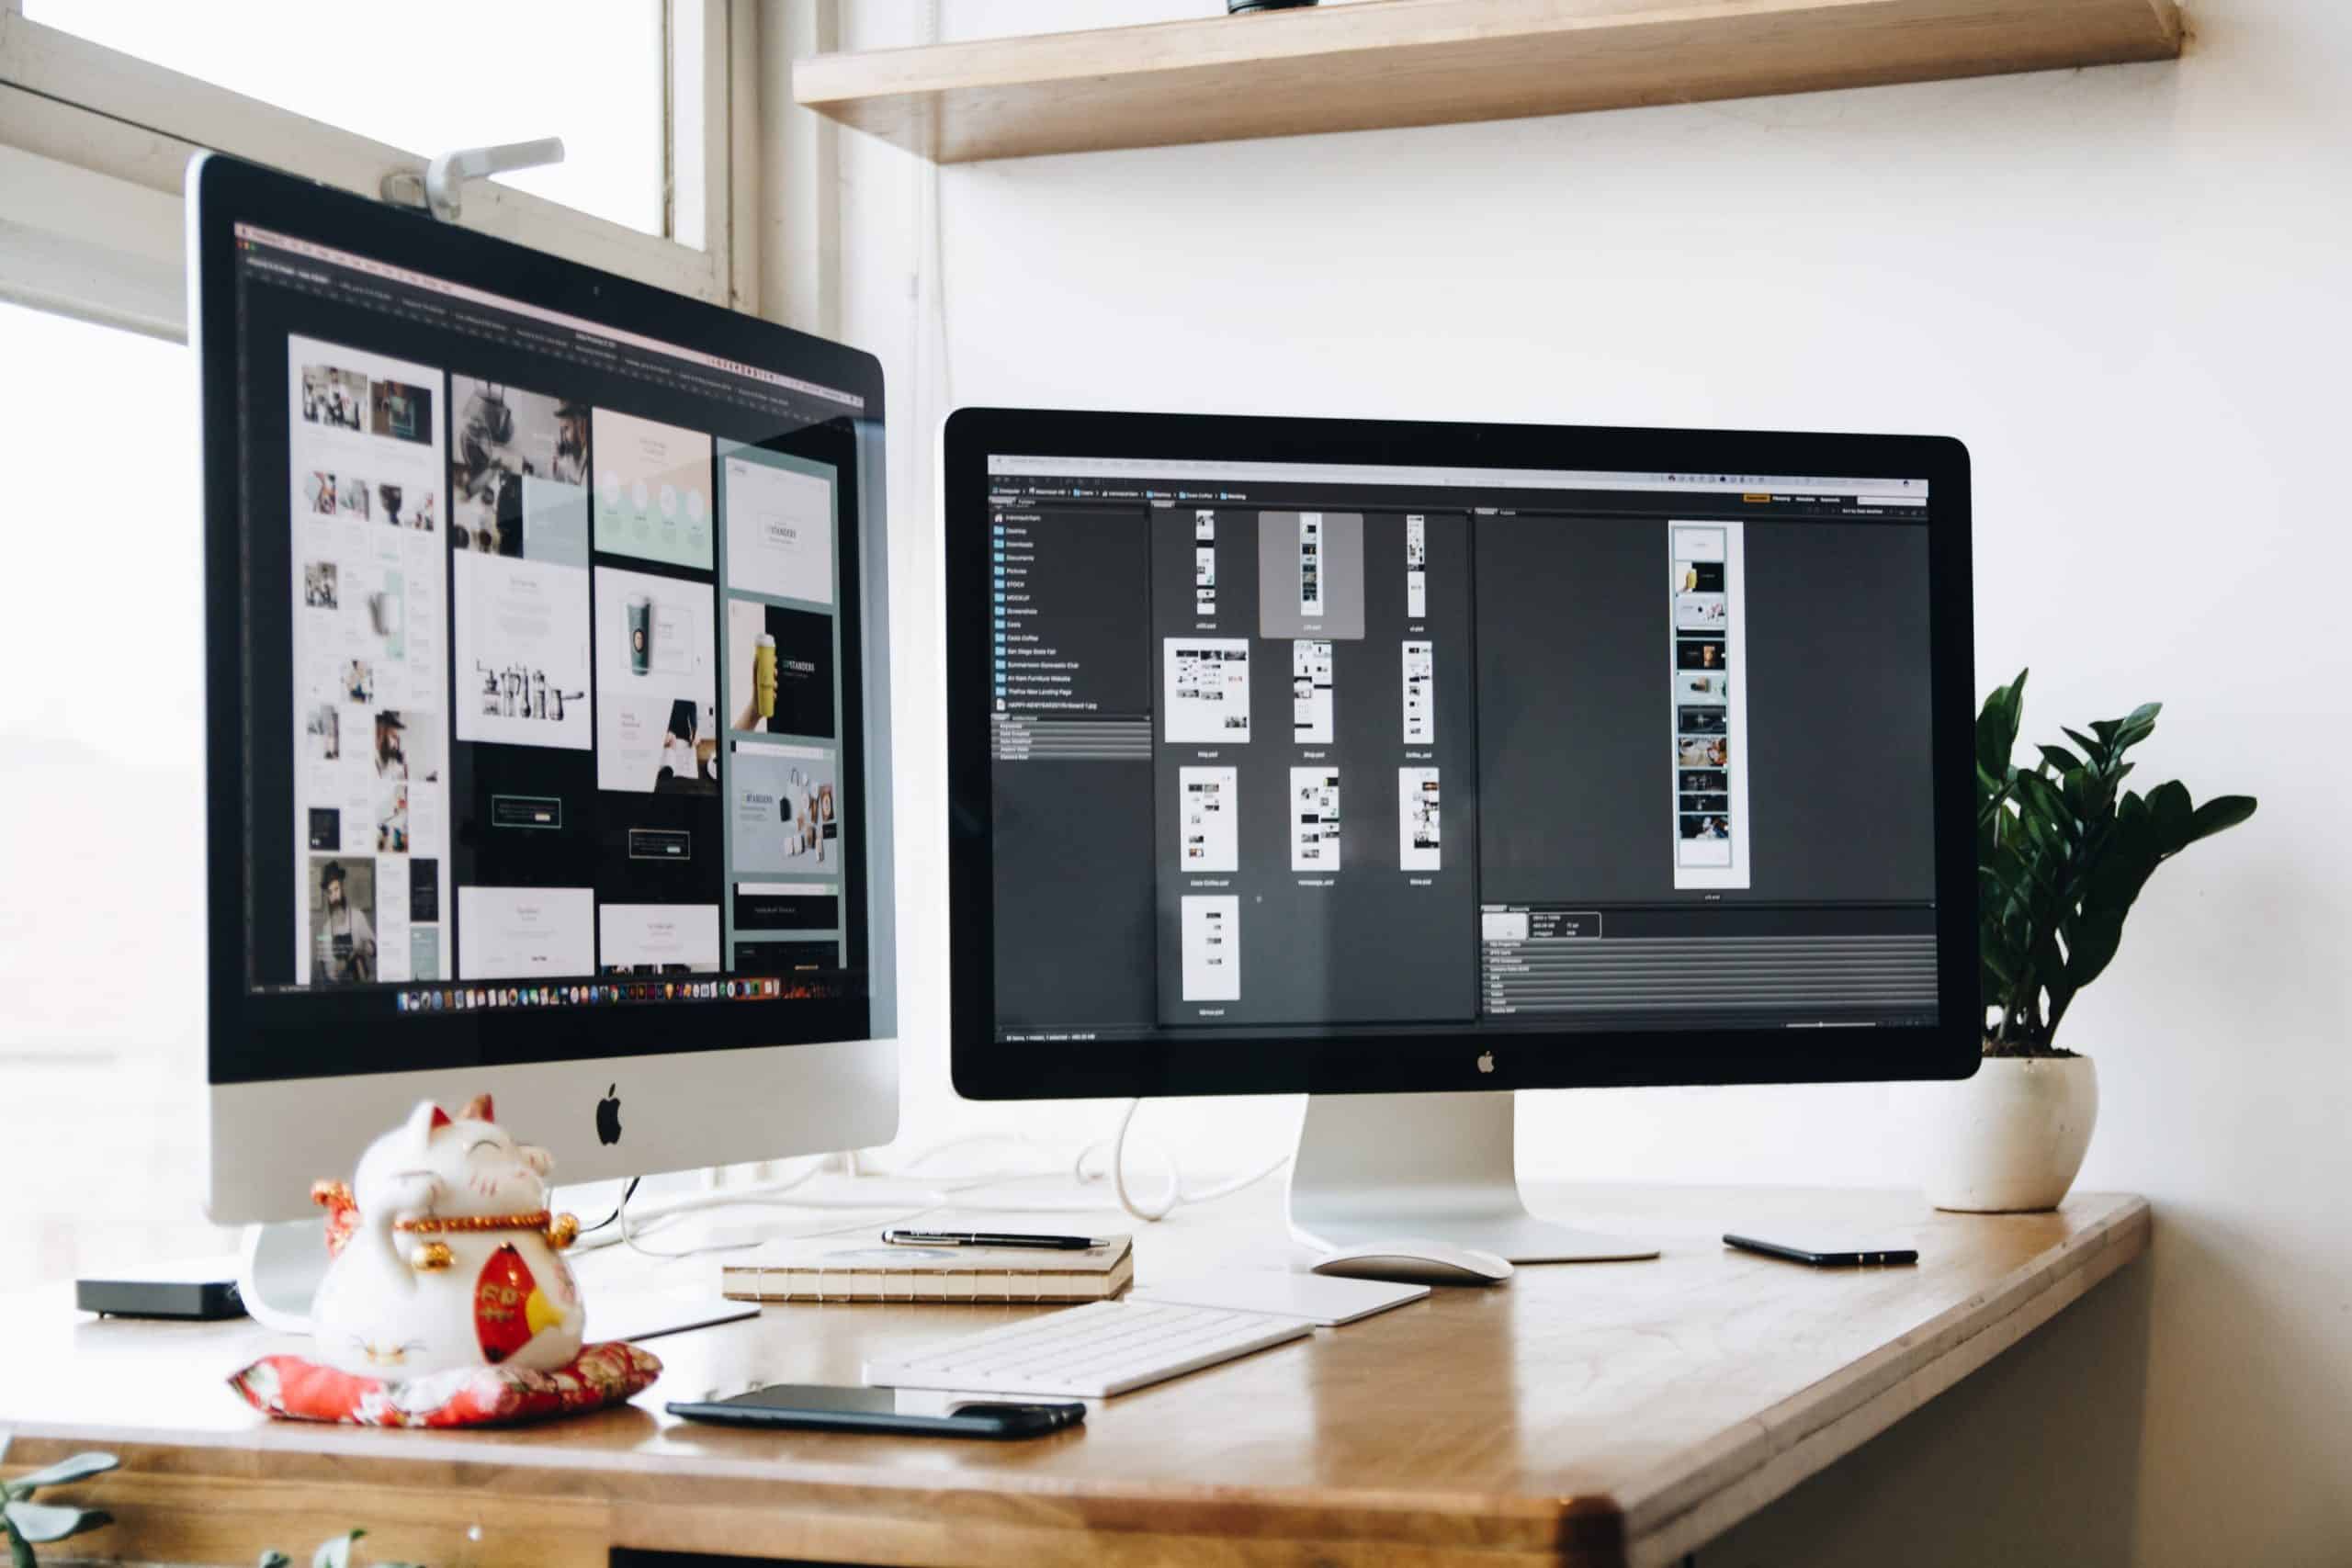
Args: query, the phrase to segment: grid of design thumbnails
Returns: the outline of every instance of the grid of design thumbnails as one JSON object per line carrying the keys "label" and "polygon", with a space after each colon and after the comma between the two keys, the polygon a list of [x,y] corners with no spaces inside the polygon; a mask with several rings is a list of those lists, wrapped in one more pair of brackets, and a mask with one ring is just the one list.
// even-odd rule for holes
{"label": "grid of design thumbnails", "polygon": [[248,400],[268,398],[283,374],[290,613],[292,906],[281,938],[254,932],[256,989],[379,988],[404,1013],[630,1002],[841,997],[851,983],[844,901],[850,805],[842,772],[842,489],[856,397],[240,224],[238,277]]}
{"label": "grid of design thumbnails", "polygon": [[1746,769],[1739,752],[1746,737],[1746,704],[1735,694],[1733,668],[1739,648],[1743,525],[1677,524],[1670,528],[1673,725],[1675,809],[1674,885],[1678,889],[1748,887]]}

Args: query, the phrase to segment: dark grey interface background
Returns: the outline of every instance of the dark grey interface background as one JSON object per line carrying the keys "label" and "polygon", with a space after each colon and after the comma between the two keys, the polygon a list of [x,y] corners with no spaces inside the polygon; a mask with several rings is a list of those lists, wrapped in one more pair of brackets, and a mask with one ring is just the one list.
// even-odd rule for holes
{"label": "dark grey interface background", "polygon": [[[1932,1021],[1936,1010],[1927,532],[1922,509],[1883,513],[1849,493],[1484,492],[1258,480],[1216,490],[1039,477],[994,483],[990,633],[996,994],[1001,1037],[1225,1039],[1468,1029],[1675,1028]],[[1713,519],[1741,524],[1743,667],[1729,671],[1745,705],[1747,886],[1678,888],[1669,524]],[[1260,635],[1327,626],[1301,616],[1293,542],[1301,511],[1361,520],[1361,584],[1332,560],[1326,578],[1330,740],[1307,744],[1294,733],[1295,638]],[[1193,717],[1170,728],[1173,663],[1185,647],[1246,644],[1248,739],[1202,739]],[[1230,770],[1231,870],[1188,864],[1186,769]],[[1295,768],[1337,777],[1336,865],[1295,866]],[[1436,769],[1442,802],[1435,866],[1402,864],[1399,769]],[[1433,730],[1423,744],[1406,740],[1403,647],[1430,644]],[[1424,614],[1407,606],[1407,516],[1422,517]],[[1214,588],[1204,598],[1196,514],[1214,511]],[[1187,968],[1214,951],[1231,967]]]}
{"label": "dark grey interface background", "polygon": [[1594,903],[1929,902],[1934,898],[1928,692],[1926,529],[1879,523],[1747,522],[1745,670],[1730,672],[1746,691],[1753,880],[1749,889],[1676,893],[1646,821],[1671,793],[1672,755],[1659,739],[1671,699],[1665,644],[1661,525],[1521,516],[1478,520],[1479,791],[1489,829],[1482,840],[1481,897],[1491,904],[1555,901],[1566,895]]}
{"label": "dark grey interface background", "polygon": [[[998,764],[992,829],[997,873],[997,992],[1021,1027],[1079,1020],[1093,1024],[1149,1021],[1155,1007],[1152,762],[1147,750],[1125,750],[1108,740],[1100,745],[1050,743],[1009,766]],[[1021,671],[1005,681],[1007,700],[1072,729],[1147,721],[1153,706],[1148,513],[1140,507],[1110,510],[1068,507],[1002,513],[992,549],[1010,580],[1004,633],[992,633],[991,660]]]}

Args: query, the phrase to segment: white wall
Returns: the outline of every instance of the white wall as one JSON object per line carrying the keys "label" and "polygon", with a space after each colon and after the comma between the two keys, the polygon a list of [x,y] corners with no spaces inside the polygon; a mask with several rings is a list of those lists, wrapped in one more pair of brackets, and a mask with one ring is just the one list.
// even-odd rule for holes
{"label": "white wall", "polygon": [[[2040,735],[2156,697],[2170,705],[2142,774],[2262,796],[2262,815],[2157,878],[2109,976],[2079,1003],[2065,1032],[2103,1067],[2105,1111],[2083,1183],[2146,1192],[2159,1214],[2154,1258],[2004,1365],[1703,1554],[1702,1562],[1973,1561],[2007,1544],[2034,1559],[2159,1563],[2340,1562],[2352,1548],[2352,1253],[2343,1222],[2352,1180],[2344,938],[2352,904],[2335,865],[2351,764],[2338,587],[2352,578],[2342,506],[2352,321],[2352,11],[2327,0],[2215,0],[2181,62],[1497,124],[1012,162],[942,171],[930,235],[931,170],[864,137],[844,134],[844,332],[892,367],[909,1144],[978,1123],[1076,1139],[1108,1130],[1102,1106],[958,1107],[945,1091],[940,591],[929,437],[955,403],[1952,433],[1974,453],[1980,687],[2034,665],[2028,727]],[[1522,1106],[1524,1163],[1547,1177],[1900,1185],[1916,1175],[1887,1089],[1861,1088],[1550,1093]],[[1146,1119],[1198,1169],[1237,1169],[1282,1151],[1297,1101],[1152,1107]],[[948,38],[1091,24],[1103,10],[1081,0],[945,4]],[[918,7],[854,5],[848,47],[921,41]],[[1121,17],[1199,16],[1216,0],[1155,0]]]}

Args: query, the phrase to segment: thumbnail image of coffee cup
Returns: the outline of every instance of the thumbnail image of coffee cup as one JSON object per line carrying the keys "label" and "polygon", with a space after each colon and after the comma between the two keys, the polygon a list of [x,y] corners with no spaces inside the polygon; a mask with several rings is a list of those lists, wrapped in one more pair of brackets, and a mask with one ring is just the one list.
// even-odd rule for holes
{"label": "thumbnail image of coffee cup", "polygon": [[1676,646],[1677,668],[1680,670],[1708,671],[1723,671],[1728,668],[1726,644],[1721,637],[1685,637],[1678,639]]}
{"label": "thumbnail image of coffee cup", "polygon": [[629,600],[626,606],[630,647],[630,670],[635,676],[648,675],[651,664],[653,628],[650,600],[639,595]]}

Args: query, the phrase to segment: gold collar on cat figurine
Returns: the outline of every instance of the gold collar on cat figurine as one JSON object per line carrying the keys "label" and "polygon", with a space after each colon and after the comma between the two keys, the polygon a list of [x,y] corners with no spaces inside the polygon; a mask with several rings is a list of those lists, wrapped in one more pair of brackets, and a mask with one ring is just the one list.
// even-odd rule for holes
{"label": "gold collar on cat figurine", "polygon": [[[580,1233],[580,1223],[572,1213],[553,1214],[544,1209],[523,1214],[406,1218],[393,1221],[394,1231],[422,1236],[506,1231],[522,1231],[538,1233],[559,1252],[571,1247]],[[433,1240],[422,1242],[409,1251],[409,1262],[418,1271],[435,1271],[451,1268],[455,1258],[446,1242]]]}

